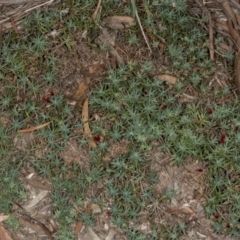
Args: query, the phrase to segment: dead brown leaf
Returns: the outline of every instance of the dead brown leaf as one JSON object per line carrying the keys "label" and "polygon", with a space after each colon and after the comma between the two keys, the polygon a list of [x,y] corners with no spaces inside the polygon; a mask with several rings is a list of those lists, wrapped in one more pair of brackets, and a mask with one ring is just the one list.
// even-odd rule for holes
{"label": "dead brown leaf", "polygon": [[109,50],[111,55],[115,57],[118,63],[118,65],[124,65],[124,62],[122,58],[118,53],[116,49],[114,48],[116,39],[116,34],[112,33],[110,34],[107,29],[108,28],[103,28],[101,29],[101,33],[98,37],[95,42],[100,45],[104,46]]}
{"label": "dead brown leaf", "polygon": [[32,127],[25,129],[19,130],[18,133],[26,133],[30,132],[43,128],[51,123],[52,122],[48,122],[34,127]]}
{"label": "dead brown leaf", "polygon": [[102,211],[99,205],[98,205],[86,200],[85,202],[84,200],[84,204],[85,212],[90,213],[95,213],[93,214],[97,213],[100,213]]}
{"label": "dead brown leaf", "polygon": [[77,235],[81,230],[83,226],[83,222],[79,221],[76,223],[76,225],[74,229],[74,233]]}
{"label": "dead brown leaf", "polygon": [[4,227],[0,225],[0,240],[12,240],[12,239]]}
{"label": "dead brown leaf", "polygon": [[113,29],[123,29],[133,26],[135,24],[135,20],[131,17],[125,16],[114,16],[110,17],[107,17],[103,19],[104,24],[110,28]]}
{"label": "dead brown leaf", "polygon": [[74,101],[78,101],[80,105],[82,105],[85,99],[84,98],[86,97],[86,93],[88,89],[88,87],[91,81],[89,77],[88,76],[85,80],[80,83],[77,89],[72,97],[72,98]]}
{"label": "dead brown leaf", "polygon": [[93,214],[100,213],[101,211],[101,207],[100,209],[99,205],[95,204],[93,204],[92,203],[91,208]]}
{"label": "dead brown leaf", "polygon": [[91,140],[92,134],[91,136],[91,131],[89,125],[88,107],[88,99],[87,97],[83,105],[82,112],[82,121],[84,125],[84,132],[83,132],[85,137],[89,140],[88,141],[90,148],[96,148],[97,146],[95,142]]}
{"label": "dead brown leaf", "polygon": [[92,204],[90,201],[86,200],[85,202],[84,200],[84,204],[85,212],[90,213],[92,212],[91,208]]}
{"label": "dead brown leaf", "polygon": [[178,82],[178,78],[172,75],[168,74],[164,74],[155,76],[157,78],[164,81],[167,81],[168,83],[173,85],[176,84],[177,80]]}
{"label": "dead brown leaf", "polygon": [[96,63],[94,64],[89,67],[88,66],[88,70],[89,74],[93,74],[93,73],[97,72],[97,74],[99,74],[99,70],[101,70],[105,68],[105,64],[103,63]]}

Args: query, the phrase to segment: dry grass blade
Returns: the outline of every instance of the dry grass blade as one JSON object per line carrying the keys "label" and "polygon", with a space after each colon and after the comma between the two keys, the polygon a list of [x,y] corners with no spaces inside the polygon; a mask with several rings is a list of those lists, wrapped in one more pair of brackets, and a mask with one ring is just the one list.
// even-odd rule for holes
{"label": "dry grass blade", "polygon": [[137,11],[136,4],[135,0],[131,0],[132,5],[134,13],[134,14],[136,17],[140,28],[145,41],[151,54],[152,54],[152,50],[150,46],[149,42],[145,33],[142,26],[139,16]]}
{"label": "dry grass blade", "polygon": [[99,0],[98,3],[97,7],[92,16],[93,20],[95,21],[100,10],[101,10],[101,6],[102,0]]}
{"label": "dry grass blade", "polygon": [[176,83],[178,80],[178,78],[172,75],[166,74],[161,74],[163,75],[159,75],[155,76],[156,78],[161,80],[166,81],[170,84],[176,84]]}
{"label": "dry grass blade", "polygon": [[25,129],[19,130],[18,133],[26,133],[30,132],[43,128],[51,123],[52,122],[48,122],[34,127],[32,127]]}

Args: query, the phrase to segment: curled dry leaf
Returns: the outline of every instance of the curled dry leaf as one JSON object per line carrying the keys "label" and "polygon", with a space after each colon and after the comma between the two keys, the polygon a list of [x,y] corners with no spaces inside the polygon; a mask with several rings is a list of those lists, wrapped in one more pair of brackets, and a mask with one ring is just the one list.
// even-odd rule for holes
{"label": "curled dry leaf", "polygon": [[121,29],[128,28],[134,25],[135,25],[135,21],[132,17],[124,16],[111,16],[113,17],[108,17],[104,18],[103,22],[104,22],[105,25],[112,29]]}
{"label": "curled dry leaf", "polygon": [[172,214],[184,214],[188,215],[195,216],[195,212],[187,205],[184,205],[180,207],[176,207],[168,208],[166,211],[167,213]]}
{"label": "curled dry leaf", "polygon": [[180,209],[182,212],[183,213],[188,214],[194,216],[196,215],[195,212],[191,209],[189,204],[184,204],[184,205],[180,207]]}
{"label": "curled dry leaf", "polygon": [[173,85],[176,84],[177,80],[178,82],[178,78],[172,75],[167,74],[164,74],[155,76],[157,78],[164,81],[167,81],[168,83]]}

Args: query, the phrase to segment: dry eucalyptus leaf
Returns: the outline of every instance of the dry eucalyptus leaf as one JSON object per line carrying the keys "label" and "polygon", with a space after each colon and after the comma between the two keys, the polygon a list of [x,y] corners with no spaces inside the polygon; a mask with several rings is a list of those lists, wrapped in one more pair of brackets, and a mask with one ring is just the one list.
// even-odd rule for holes
{"label": "dry eucalyptus leaf", "polygon": [[132,17],[124,16],[111,16],[113,17],[108,17],[104,18],[104,20],[103,21],[106,26],[112,29],[121,29],[128,28],[134,25],[135,25],[135,21]]}
{"label": "dry eucalyptus leaf", "polygon": [[172,85],[176,84],[177,80],[178,82],[178,78],[172,75],[167,74],[164,74],[155,76],[157,78],[161,80],[166,81],[170,84],[174,84]]}
{"label": "dry eucalyptus leaf", "polygon": [[238,52],[235,57],[234,70],[235,82],[237,89],[239,95],[240,93],[240,53]]}
{"label": "dry eucalyptus leaf", "polygon": [[35,206],[45,198],[49,192],[50,191],[45,190],[41,190],[39,194],[29,202],[27,203],[23,206],[26,211],[31,212]]}
{"label": "dry eucalyptus leaf", "polygon": [[51,123],[52,122],[48,122],[34,127],[32,127],[25,129],[19,130],[18,133],[26,133],[30,132],[43,128]]}
{"label": "dry eucalyptus leaf", "polygon": [[92,240],[101,240],[92,229],[93,228],[88,227],[87,229],[88,233]]}
{"label": "dry eucalyptus leaf", "polygon": [[28,184],[35,188],[48,191],[51,191],[52,187],[51,184],[47,183],[45,183],[45,184],[39,181],[40,180],[29,179],[22,177],[21,179],[27,183]]}
{"label": "dry eucalyptus leaf", "polygon": [[82,112],[82,120],[84,127],[84,134],[87,139],[89,139],[88,141],[90,148],[96,148],[97,146],[95,142],[91,140],[91,131],[89,125],[88,107],[88,98],[87,98],[84,103],[83,105]]}
{"label": "dry eucalyptus leaf", "polygon": [[3,240],[12,240],[12,239],[9,235],[8,233],[3,226],[0,225],[0,239]]}

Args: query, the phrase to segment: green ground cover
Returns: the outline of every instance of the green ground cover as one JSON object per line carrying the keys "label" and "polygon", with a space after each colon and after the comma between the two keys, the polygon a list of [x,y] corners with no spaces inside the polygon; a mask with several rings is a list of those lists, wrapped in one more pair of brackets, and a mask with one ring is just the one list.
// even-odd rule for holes
{"label": "green ground cover", "polygon": [[[187,158],[193,158],[204,162],[206,166],[208,187],[207,202],[205,210],[209,217],[220,212],[225,218],[216,218],[213,228],[216,233],[230,235],[239,239],[240,235],[239,225],[240,187],[239,173],[240,169],[239,157],[240,127],[239,100],[229,88],[209,88],[208,80],[215,70],[215,65],[208,60],[208,51],[207,36],[201,29],[204,19],[195,19],[188,14],[186,2],[182,0],[175,1],[176,7],[165,1],[150,1],[137,7],[144,27],[155,36],[155,41],[149,42],[154,50],[162,40],[166,47],[164,54],[171,60],[169,69],[179,76],[180,81],[173,85],[169,85],[164,81],[154,78],[151,74],[155,67],[151,60],[140,63],[131,60],[124,66],[108,70],[106,80],[96,87],[91,94],[89,103],[90,117],[97,113],[100,117],[100,121],[90,123],[92,135],[96,137],[104,136],[104,141],[97,143],[97,148],[90,151],[90,168],[86,171],[76,163],[67,165],[60,156],[68,141],[75,138],[83,149],[88,149],[88,142],[81,133],[83,126],[80,115],[66,101],[61,92],[55,94],[51,89],[59,88],[56,65],[58,57],[49,51],[54,45],[54,41],[45,37],[57,24],[59,30],[58,41],[64,44],[70,51],[74,43],[73,36],[76,31],[83,31],[87,29],[90,33],[88,41],[92,46],[92,38],[99,29],[90,17],[96,6],[96,1],[86,1],[69,5],[63,3],[63,8],[70,7],[70,14],[62,16],[60,10],[37,11],[23,21],[23,32],[19,35],[11,31],[4,35],[0,61],[0,185],[1,192],[0,211],[6,214],[11,214],[14,201],[27,198],[23,183],[19,179],[21,169],[30,165],[42,176],[50,179],[53,184],[51,195],[54,209],[54,218],[60,223],[56,239],[75,239],[69,225],[79,220],[90,226],[94,226],[94,214],[74,210],[75,206],[82,208],[84,203],[86,191],[93,183],[104,182],[104,193],[90,200],[103,207],[106,198],[111,198],[112,204],[110,213],[113,223],[124,231],[129,239],[178,239],[186,230],[184,224],[180,223],[172,228],[155,224],[152,219],[152,232],[147,236],[129,227],[129,219],[136,222],[140,212],[155,201],[169,201],[174,193],[168,192],[159,199],[155,199],[154,188],[158,181],[158,176],[144,156],[146,152],[151,151],[151,142],[157,141],[162,152],[171,152],[173,164],[182,165]],[[47,122],[52,122],[48,126],[35,132],[35,139],[21,151],[14,149],[14,140],[18,130],[31,126],[37,126]],[[112,15],[134,14],[133,4],[125,5],[119,1],[103,2],[102,17]],[[128,140],[128,152],[118,156],[112,161],[107,163],[102,161],[111,143]],[[181,104],[179,100],[182,90],[191,85],[200,100],[195,103]],[[141,47],[141,31],[135,25],[126,35],[126,44]],[[36,155],[36,150],[42,151],[43,155],[39,160]],[[229,53],[225,58],[230,64],[232,57]],[[9,225],[16,226],[16,221],[9,221]],[[167,27],[161,31],[159,24]],[[184,76],[185,71],[190,75]],[[59,24],[61,18],[65,20]]]}

